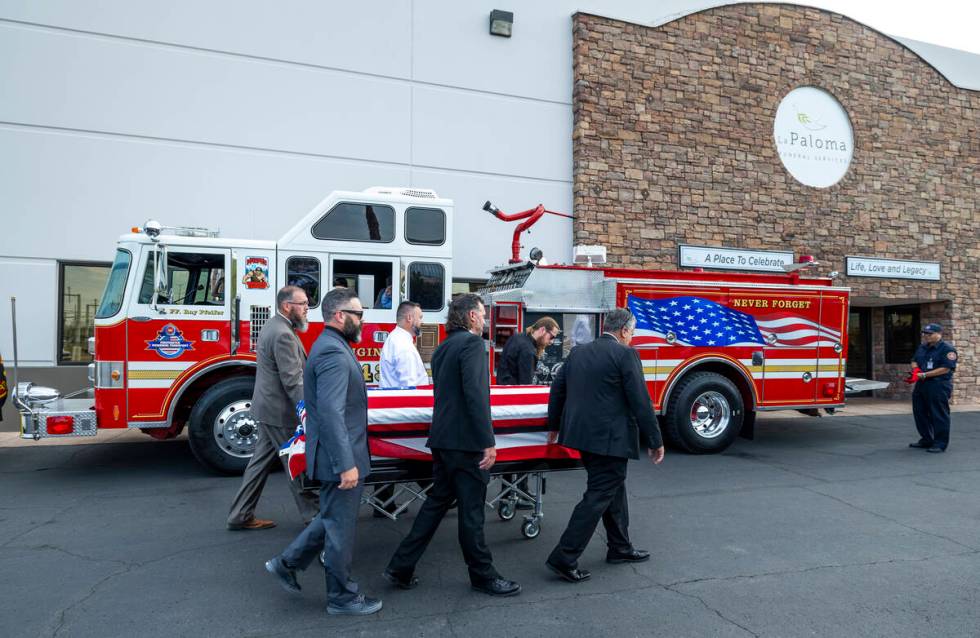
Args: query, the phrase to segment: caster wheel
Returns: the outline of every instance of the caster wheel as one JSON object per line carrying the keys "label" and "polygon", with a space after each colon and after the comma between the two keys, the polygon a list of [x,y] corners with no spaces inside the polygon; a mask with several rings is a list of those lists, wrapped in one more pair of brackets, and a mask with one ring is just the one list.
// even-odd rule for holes
{"label": "caster wheel", "polygon": [[499,501],[497,505],[497,513],[499,518],[504,521],[508,521],[513,519],[516,513],[516,508],[514,504],[508,501]]}
{"label": "caster wheel", "polygon": [[522,524],[521,532],[526,539],[534,539],[539,535],[541,530],[540,523],[532,519],[528,519]]}

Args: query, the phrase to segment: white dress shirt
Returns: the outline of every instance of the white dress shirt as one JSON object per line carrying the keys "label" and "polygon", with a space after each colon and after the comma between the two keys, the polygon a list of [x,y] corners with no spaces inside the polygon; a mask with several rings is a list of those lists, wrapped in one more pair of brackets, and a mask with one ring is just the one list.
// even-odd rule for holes
{"label": "white dress shirt", "polygon": [[397,325],[388,335],[381,352],[381,377],[379,381],[379,387],[386,388],[410,387],[429,384],[429,378],[423,362],[419,353],[414,344],[414,338],[409,332]]}

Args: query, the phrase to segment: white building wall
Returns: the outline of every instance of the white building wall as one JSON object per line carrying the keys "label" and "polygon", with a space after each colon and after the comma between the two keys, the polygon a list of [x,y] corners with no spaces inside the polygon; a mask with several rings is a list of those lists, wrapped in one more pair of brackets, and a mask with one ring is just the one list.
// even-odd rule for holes
{"label": "white building wall", "polygon": [[[481,0],[391,0],[371,3],[235,0],[192,1],[102,0],[96,4],[74,0],[0,0],[0,253],[0,353],[11,358],[8,297],[18,295],[21,361],[30,365],[54,365],[57,350],[58,260],[110,261],[116,236],[152,217],[167,224],[218,227],[225,236],[274,240],[333,189],[359,190],[374,185],[407,185],[430,188],[456,201],[455,277],[484,278],[487,269],[507,259],[512,228],[479,210],[487,198],[509,213],[543,203],[547,208],[572,214],[571,15],[582,10],[652,25],[719,2],[612,0],[516,0],[503,4]],[[571,220],[547,216],[523,242],[540,247],[552,261],[568,261],[571,250]],[[488,13],[495,8],[515,11],[514,38],[489,36]]]}

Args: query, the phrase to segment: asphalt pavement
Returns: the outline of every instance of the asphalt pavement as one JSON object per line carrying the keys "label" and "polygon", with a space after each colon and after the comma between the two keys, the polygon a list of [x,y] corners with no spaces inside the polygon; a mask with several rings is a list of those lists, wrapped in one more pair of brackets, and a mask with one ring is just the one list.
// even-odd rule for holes
{"label": "asphalt pavement", "polygon": [[282,474],[271,476],[258,515],[280,521],[277,529],[255,532],[227,532],[223,523],[239,478],[212,476],[196,463],[183,440],[161,442],[129,438],[85,445],[16,444],[0,448],[0,636],[457,636],[978,636],[980,624],[980,412],[955,413],[950,450],[938,455],[906,448],[915,437],[910,415],[760,418],[756,441],[740,440],[722,456],[696,457],[670,451],[661,467],[642,460],[630,465],[631,534],[637,547],[652,550],[653,560],[639,565],[605,565],[601,531],[592,541],[580,564],[594,575],[578,586],[558,580],[542,565],[584,488],[584,472],[553,473],[548,481],[542,534],[533,541],[521,537],[518,520],[504,522],[488,511],[486,532],[499,572],[524,584],[522,595],[498,600],[470,590],[456,538],[456,516],[450,513],[419,566],[420,587],[411,591],[392,590],[379,574],[412,520],[380,521],[363,508],[353,570],[364,591],[384,598],[384,610],[368,618],[327,617],[323,576],[317,565],[301,575],[302,595],[289,597],[263,569],[263,561],[280,551],[301,528]]}

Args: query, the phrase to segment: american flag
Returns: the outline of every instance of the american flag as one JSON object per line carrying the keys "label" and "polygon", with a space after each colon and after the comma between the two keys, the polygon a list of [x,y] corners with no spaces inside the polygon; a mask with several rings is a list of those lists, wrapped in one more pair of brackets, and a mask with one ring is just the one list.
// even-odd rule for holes
{"label": "american flag", "polygon": [[833,346],[840,338],[840,333],[812,321],[785,313],[756,317],[704,298],[685,296],[657,299],[648,299],[630,295],[626,304],[637,319],[634,345],[666,343],[666,336],[672,332],[678,345],[699,346],[751,346],[767,344],[771,334],[775,336],[777,345],[792,346]]}

